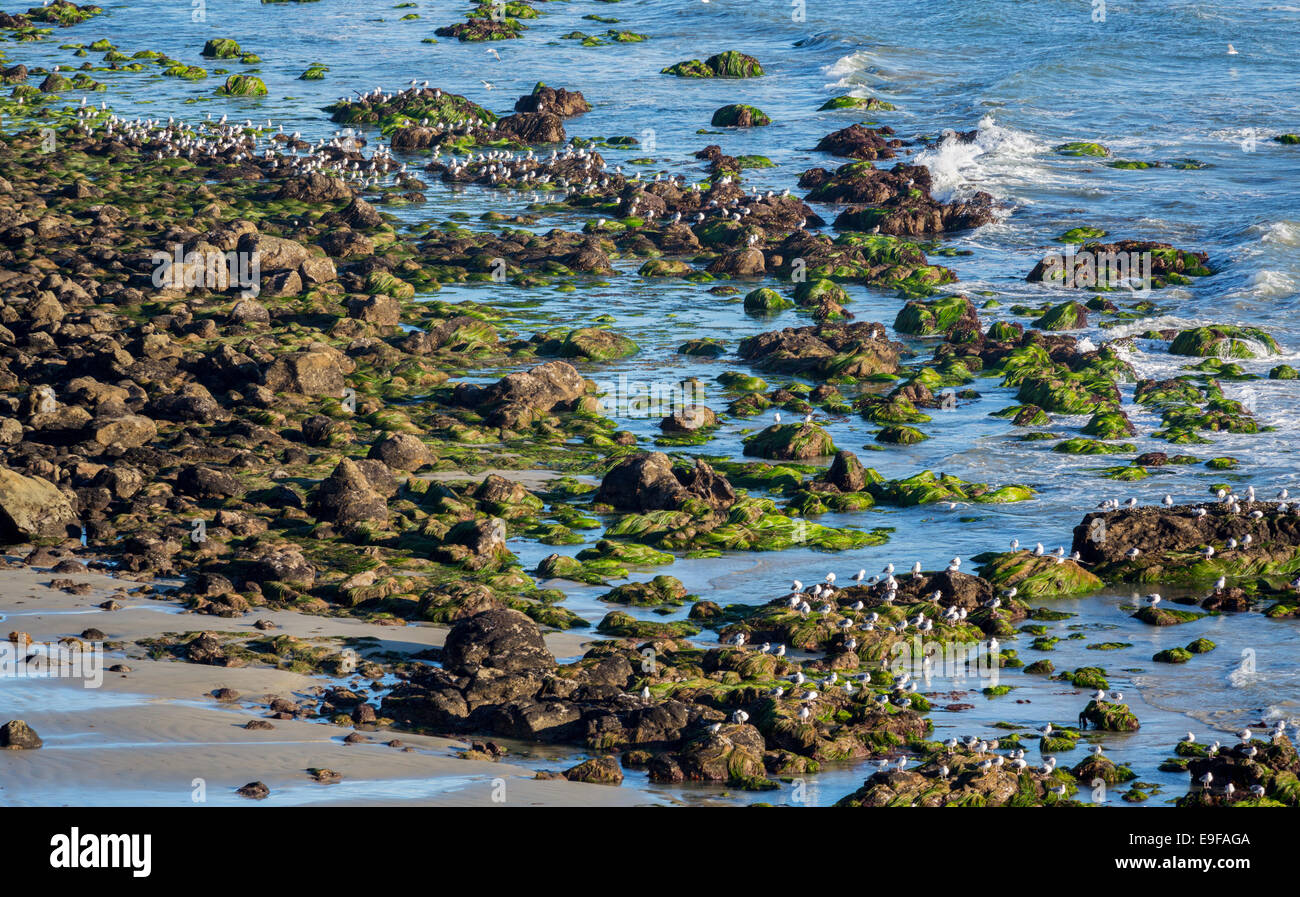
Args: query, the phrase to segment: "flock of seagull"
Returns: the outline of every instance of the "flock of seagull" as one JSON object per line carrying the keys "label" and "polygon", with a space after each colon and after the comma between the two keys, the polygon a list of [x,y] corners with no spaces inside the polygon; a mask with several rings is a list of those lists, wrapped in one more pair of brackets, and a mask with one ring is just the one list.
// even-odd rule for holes
{"label": "flock of seagull", "polygon": [[[785,678],[796,690],[808,683],[815,686],[788,693],[801,703],[797,718],[806,722],[815,714],[811,707],[826,691],[837,686],[846,694],[864,699],[870,694],[871,673],[861,673],[842,679],[833,671],[820,681],[810,679],[801,671]],[[830,602],[837,595],[837,573],[827,572],[822,582],[807,586],[797,579],[790,584],[787,606],[805,618],[841,613],[841,607]],[[981,772],[1007,765],[1018,771],[1030,768],[1021,748],[998,755],[999,741],[968,736],[962,739],[950,738],[942,744],[950,755],[961,747],[983,758],[977,767]],[[890,606],[896,600],[899,582],[894,563],[888,563],[870,579],[863,568],[852,576],[854,585],[883,586],[883,603]],[[896,674],[890,683],[891,695],[877,694],[873,700],[879,705],[911,706],[910,694],[917,689],[909,673]],[[932,632],[934,621],[922,612],[881,629],[901,634],[914,627],[919,632]],[[844,630],[874,631],[881,620],[878,612],[870,612],[857,621],[846,616],[836,624]],[[1081,560],[1078,551],[1067,556],[1063,545],[1048,553],[1041,542],[1028,550],[1033,557],[1053,557],[1058,564],[1068,559]],[[877,771],[906,770],[912,758],[902,756],[875,761]],[[1124,692],[1099,689],[1091,694],[1092,701],[1121,704]],[[1247,728],[1238,733],[1243,756],[1254,757],[1259,749],[1250,743],[1252,732]],[[942,617],[945,624],[965,621],[968,610],[951,605]],[[1241,512],[1240,503],[1224,489],[1216,495],[1230,513]],[[996,611],[1004,598],[1014,598],[1018,590],[1012,586],[982,605]],[[1286,504],[1288,489],[1277,492],[1278,510],[1300,515],[1300,502],[1293,508]],[[1137,499],[1131,498],[1122,504],[1117,500],[1103,501],[1100,509],[1137,508]],[[763,642],[758,651],[784,657],[787,646]],[[1286,734],[1287,722],[1278,719],[1269,736],[1275,742]],[[1056,758],[1046,755],[1038,771],[1048,776],[1055,770]],[[725,643],[743,649],[748,640],[744,633],[735,633]],[[907,573],[914,582],[923,578],[922,563],[916,561]],[[1228,548],[1249,547],[1251,537],[1229,540]],[[949,573],[960,572],[962,559],[954,556],[945,569]],[[777,685],[767,695],[777,700],[787,696],[787,688]],[[738,709],[731,716],[732,723],[745,723],[750,715]],[[1213,775],[1207,772],[1198,781],[1199,786],[1211,790]],[[1147,605],[1154,607],[1163,599],[1157,593],[1146,596]],[[1000,645],[996,638],[988,639],[989,652],[996,656]],[[846,608],[857,613],[865,610],[865,605],[860,599]],[[1049,790],[1058,797],[1065,795],[1066,785],[1060,783]],[[1221,745],[1216,740],[1207,752],[1210,758],[1218,755]],[[1257,500],[1253,485],[1245,490],[1247,503]],[[1055,731],[1050,722],[1039,731],[1045,739]],[[943,593],[937,590],[927,597],[934,603],[940,603]],[[939,765],[938,776],[947,779],[950,771],[947,765]],[[1226,577],[1220,577],[1215,584],[1216,592],[1226,588]],[[1257,784],[1249,790],[1253,796],[1262,796],[1265,790]],[[1235,787],[1229,781],[1222,790],[1231,797]],[[1161,503],[1168,509],[1175,503],[1167,494]],[[856,639],[850,638],[844,646],[851,651],[857,646]],[[1094,756],[1104,755],[1100,744],[1091,747]],[[1195,736],[1189,731],[1182,741],[1195,744]],[[1019,539],[1011,539],[1011,550],[1020,551]],[[1204,507],[1193,510],[1197,518],[1206,515]],[[723,724],[715,723],[708,730],[716,733]],[[1300,577],[1289,585],[1300,591]],[[1264,515],[1257,509],[1250,516],[1257,519]],[[1211,546],[1205,556],[1215,553]],[[648,687],[642,696],[649,698]]]}

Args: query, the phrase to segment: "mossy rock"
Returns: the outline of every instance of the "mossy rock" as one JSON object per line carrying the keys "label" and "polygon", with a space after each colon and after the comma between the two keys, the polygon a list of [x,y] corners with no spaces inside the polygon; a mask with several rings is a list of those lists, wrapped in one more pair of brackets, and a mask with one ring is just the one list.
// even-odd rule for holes
{"label": "mossy rock", "polygon": [[674,622],[638,620],[629,614],[619,611],[612,611],[602,618],[595,630],[604,635],[625,638],[656,639],[666,638],[671,639],[689,638],[699,634],[700,627],[688,621],[678,621]]}
{"label": "mossy rock", "polygon": [[1074,437],[1056,444],[1053,448],[1054,452],[1065,454],[1085,455],[1118,454],[1130,453],[1136,451],[1136,446],[1128,443],[1112,444],[1084,437]]}
{"label": "mossy rock", "polygon": [[1290,365],[1282,364],[1271,369],[1268,375],[1269,379],[1278,380],[1293,380],[1300,379],[1300,371]]}
{"label": "mossy rock", "polygon": [[1100,228],[1088,226],[1079,226],[1067,230],[1057,238],[1058,242],[1070,244],[1080,244],[1090,241],[1098,241],[1107,236],[1108,232]]}
{"label": "mossy rock", "polygon": [[1170,354],[1199,357],[1236,358],[1255,358],[1263,355],[1280,353],[1280,349],[1271,335],[1258,328],[1221,325],[1214,325],[1181,331],[1171,343],[1169,348]]}
{"label": "mossy rock", "polygon": [[828,111],[844,109],[860,109],[870,111],[895,111],[896,107],[892,104],[874,97],[857,97],[849,95],[845,95],[828,99],[817,111]]}
{"label": "mossy rock", "polygon": [[227,96],[265,96],[268,92],[265,83],[257,76],[237,74],[230,76],[218,90],[219,94]]}
{"label": "mossy rock", "polygon": [[1099,143],[1082,141],[1076,141],[1058,145],[1054,150],[1060,155],[1078,157],[1107,157],[1111,155],[1111,151]]}
{"label": "mossy rock", "polygon": [[1072,671],[1062,673],[1059,678],[1069,682],[1078,689],[1094,689],[1107,690],[1109,686],[1105,669],[1098,667],[1080,667]]}
{"label": "mossy rock", "polygon": [[978,330],[978,318],[973,305],[966,296],[954,295],[927,301],[909,300],[895,317],[894,328],[897,332],[915,335],[927,335],[948,333],[957,324],[974,322],[974,327]]}
{"label": "mossy rock", "polygon": [[1183,648],[1175,647],[1155,653],[1152,659],[1156,662],[1175,664],[1187,663],[1193,657],[1192,653]]}
{"label": "mossy rock", "polygon": [[745,295],[743,302],[744,311],[756,313],[766,313],[779,311],[793,307],[793,303],[775,290],[770,288],[758,288]]}
{"label": "mossy rock", "polygon": [[753,106],[742,104],[730,104],[720,108],[714,112],[710,124],[715,127],[739,127],[743,128],[767,126],[771,124],[770,118],[761,110]]}
{"label": "mossy rock", "polygon": [[1073,560],[1067,559],[1060,562],[1051,557],[1036,557],[1031,551],[1021,550],[991,555],[982,553],[975,558],[981,565],[978,569],[979,575],[988,580],[997,588],[1015,587],[1019,596],[1027,598],[1054,597],[1084,594],[1103,587],[1103,581]]}
{"label": "mossy rock", "polygon": [[1126,704],[1120,704],[1094,700],[1089,702],[1082,715],[1094,728],[1106,731],[1135,731],[1140,727],[1139,720]]}
{"label": "mossy rock", "polygon": [[831,280],[818,278],[798,284],[794,292],[794,302],[801,307],[817,307],[827,302],[843,305],[848,304],[850,300],[846,291],[838,284]]}
{"label": "mossy rock", "polygon": [[660,574],[649,581],[623,584],[600,596],[600,600],[615,603],[646,607],[669,605],[680,605],[686,602],[688,593],[684,585],[674,577]]}
{"label": "mossy rock", "polygon": [[1057,331],[1081,329],[1088,327],[1087,308],[1081,304],[1073,301],[1067,301],[1053,307],[1033,322],[1033,326],[1046,331]]}
{"label": "mossy rock", "polygon": [[819,426],[809,423],[794,424],[774,424],[757,433],[745,438],[743,451],[744,455],[780,460],[803,460],[834,455],[837,451],[830,435]]}
{"label": "mossy rock", "polygon": [[754,57],[735,51],[724,51],[703,61],[693,60],[677,63],[661,70],[661,73],[682,77],[697,78],[744,78],[759,77],[764,74],[762,67]]}
{"label": "mossy rock", "polygon": [[633,340],[615,332],[599,328],[579,328],[557,336],[549,335],[538,347],[538,354],[568,358],[578,358],[597,362],[621,359],[637,353],[640,349]]}
{"label": "mossy rock", "polygon": [[678,347],[676,353],[684,355],[698,357],[707,357],[716,358],[726,353],[726,348],[720,341],[712,338],[702,338],[687,341]]}
{"label": "mossy rock", "polygon": [[242,56],[243,52],[237,42],[232,39],[224,38],[216,38],[207,40],[200,54],[206,58],[233,59]]}
{"label": "mossy rock", "polygon": [[931,438],[917,428],[905,425],[891,425],[883,428],[875,434],[875,439],[880,442],[890,444],[909,445],[918,443]]}
{"label": "mossy rock", "polygon": [[1114,440],[1136,435],[1136,429],[1128,418],[1126,414],[1121,411],[1104,411],[1096,413],[1080,431],[1086,435],[1106,440]]}
{"label": "mossy rock", "polygon": [[1214,650],[1217,647],[1215,643],[1206,638],[1199,638],[1190,643],[1186,646],[1186,650],[1193,654],[1204,654]]}
{"label": "mossy rock", "polygon": [[684,277],[693,273],[695,269],[688,263],[680,260],[652,259],[643,264],[638,270],[638,274],[644,277]]}
{"label": "mossy rock", "polygon": [[1158,626],[1167,626],[1178,625],[1202,619],[1206,614],[1166,607],[1162,604],[1154,606],[1144,606],[1131,616],[1147,624]]}

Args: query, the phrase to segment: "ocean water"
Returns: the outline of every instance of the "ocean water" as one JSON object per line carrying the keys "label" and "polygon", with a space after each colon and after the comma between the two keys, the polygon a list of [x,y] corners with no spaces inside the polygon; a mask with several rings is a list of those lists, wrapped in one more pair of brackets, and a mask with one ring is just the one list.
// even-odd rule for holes
{"label": "ocean water", "polygon": [[[900,158],[930,166],[937,195],[951,199],[986,190],[1000,202],[997,222],[942,242],[962,254],[932,259],[958,272],[957,290],[1002,303],[985,321],[1008,318],[1011,304],[1064,300],[1068,292],[1023,280],[1061,232],[1078,225],[1102,226],[1115,238],[1154,239],[1209,253],[1216,275],[1156,293],[1160,316],[1128,326],[1084,333],[1096,343],[1152,329],[1228,322],[1266,327],[1284,354],[1242,363],[1261,376],[1278,362],[1300,363],[1300,201],[1300,149],[1273,143],[1272,134],[1300,131],[1294,96],[1300,6],[1247,0],[1090,3],[1086,0],[934,0],[808,0],[801,8],[783,0],[642,0],[541,2],[522,39],[495,43],[421,42],[438,26],[464,19],[464,4],[420,1],[408,8],[343,0],[265,5],[244,0],[207,0],[201,22],[186,3],[105,3],[107,15],[38,44],[6,45],[11,63],[79,65],[58,43],[109,38],[123,51],[159,50],[196,65],[205,39],[230,36],[261,57],[266,99],[225,99],[213,95],[220,76],[193,84],[151,74],[91,73],[109,87],[97,96],[125,116],[273,120],[314,139],[337,130],[320,108],[342,96],[424,79],[503,113],[538,81],[583,91],[594,109],[565,123],[571,137],[636,136],[642,147],[601,151],[612,165],[651,155],[643,171],[704,176],[694,152],[716,142],[729,154],[766,154],[776,166],[745,172],[752,189],[792,189],[804,169],[843,162],[811,150],[822,135],[858,120],[880,121],[914,144]],[[1097,468],[1128,461],[1057,455],[990,414],[1014,402],[1013,392],[978,379],[979,398],[922,425],[931,440],[872,453],[874,426],[854,416],[825,422],[835,441],[890,478],[930,469],[979,482],[1029,484],[1036,500],[1007,506],[890,508],[819,518],[825,524],[895,528],[888,545],[834,555],[800,551],[687,560],[633,578],[668,572],[710,601],[761,603],[783,593],[788,581],[921,562],[929,568],[1018,540],[1069,545],[1072,526],[1104,497],[1191,501],[1205,498],[1214,482],[1251,483],[1267,497],[1283,485],[1300,494],[1296,454],[1298,382],[1224,383],[1275,430],[1257,435],[1220,435],[1190,451],[1204,458],[1232,454],[1242,465],[1229,473],[1194,465],[1158,469],[1144,482],[1120,485],[1097,476]],[[1289,660],[1299,624],[1246,614],[1156,631],[1128,619],[1136,594],[1123,589],[1052,604],[1079,615],[1052,627],[1052,634],[1086,633],[1045,656],[1013,642],[1027,661],[1049,655],[1059,669],[1104,664],[1143,722],[1141,731],[1106,743],[1170,797],[1182,793],[1186,778],[1153,769],[1189,727],[1204,741],[1258,719],[1300,715],[1300,684]],[[746,335],[810,322],[794,310],[761,320],[744,315],[737,298],[711,296],[704,285],[639,279],[631,259],[605,285],[573,292],[494,285],[444,288],[438,299],[480,301],[510,310],[516,331],[584,325],[603,314],[642,347],[631,359],[583,369],[592,379],[666,384],[694,375],[710,386],[723,370],[748,370],[734,355],[705,361],[674,353],[688,339],[713,335],[732,347]],[[1067,686],[1007,670],[1011,696],[956,698],[974,709],[933,714],[938,734],[992,734],[992,723],[1071,722],[1087,699]],[[423,203],[396,212],[408,223],[444,222],[451,213],[517,208],[529,199],[433,182]],[[747,81],[690,81],[657,74],[666,65],[728,49],[758,56],[768,76]],[[1052,152],[1072,140],[1100,141],[1122,159],[1201,161],[1203,168],[1124,170]],[[708,127],[712,110],[730,101],[756,104],[774,120],[770,127],[720,133]],[[1139,340],[1123,351],[1141,376],[1172,376],[1185,366],[1159,343]],[[902,303],[892,292],[849,287],[856,319],[891,323]],[[1217,651],[1172,669],[1150,662],[1155,651],[1205,635],[1220,644]],[[613,27],[646,34],[646,42],[585,48],[562,35]],[[598,588],[548,582],[567,591],[568,606],[594,622],[609,610]],[[827,98],[846,92],[888,100],[897,112],[816,111]],[[757,422],[728,420],[702,454],[740,456],[742,434]],[[849,766],[817,778],[823,804],[860,784],[864,769]],[[1159,418],[1137,410],[1138,452],[1171,448],[1150,436]],[[556,549],[522,541],[511,545],[529,567]],[[539,221],[536,229],[581,228],[586,216],[568,213]],[[619,420],[648,444],[657,430],[654,418]],[[323,82],[296,80],[313,61],[330,66]],[[1071,434],[1084,420],[1058,417],[1051,430]],[[1133,644],[1103,653],[1085,647],[1101,640]],[[705,399],[719,412],[727,404],[716,388]],[[465,371],[466,378],[495,379],[493,369]],[[963,683],[934,682],[933,691],[961,691]],[[616,26],[583,19],[592,14],[620,19]],[[941,135],[976,130],[970,143]],[[932,343],[905,340],[926,355]]]}

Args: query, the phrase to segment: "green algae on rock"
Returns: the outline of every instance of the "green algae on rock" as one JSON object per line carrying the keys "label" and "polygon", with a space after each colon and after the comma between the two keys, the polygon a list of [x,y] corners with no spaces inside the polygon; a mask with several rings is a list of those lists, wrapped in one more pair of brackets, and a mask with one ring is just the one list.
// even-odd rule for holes
{"label": "green algae on rock", "polygon": [[1236,358],[1254,358],[1270,354],[1279,354],[1281,350],[1271,335],[1259,328],[1218,325],[1182,330],[1169,345],[1170,354],[1203,357]]}
{"label": "green algae on rock", "polygon": [[774,424],[744,439],[744,455],[779,460],[803,460],[834,455],[837,450],[829,434],[822,428],[814,424],[801,423],[797,424]]}
{"label": "green algae on rock", "polygon": [[218,93],[227,96],[264,96],[268,92],[265,84],[259,77],[248,75],[237,74],[229,77],[219,89]]}
{"label": "green algae on rock", "polygon": [[896,107],[892,104],[874,97],[860,97],[849,95],[843,95],[828,100],[820,106],[818,111],[826,111],[844,109],[861,109],[869,111],[895,111]]}
{"label": "green algae on rock", "polygon": [[745,128],[766,126],[771,123],[770,118],[761,110],[753,106],[742,104],[732,104],[722,107],[714,112],[710,124],[715,127],[734,127]]}
{"label": "green algae on rock", "polygon": [[690,60],[674,64],[662,70],[661,73],[690,78],[745,78],[758,77],[764,74],[762,67],[754,57],[735,51],[725,51],[703,60]]}
{"label": "green algae on rock", "polygon": [[1026,550],[996,554],[986,553],[974,557],[979,564],[978,573],[999,588],[1016,588],[1018,594],[1027,598],[1072,596],[1095,591],[1103,586],[1102,580],[1070,558],[1059,560],[1055,557],[1037,556]]}

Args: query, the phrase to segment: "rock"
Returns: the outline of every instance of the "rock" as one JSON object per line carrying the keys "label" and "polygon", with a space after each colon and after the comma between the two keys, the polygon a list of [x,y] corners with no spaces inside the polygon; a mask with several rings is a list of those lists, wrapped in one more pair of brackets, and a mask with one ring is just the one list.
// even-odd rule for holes
{"label": "rock", "polygon": [[242,485],[238,479],[229,474],[198,465],[186,465],[178,474],[175,488],[178,493],[203,500],[228,498],[242,495],[244,490]]}
{"label": "rock", "polygon": [[506,526],[501,518],[481,518],[461,522],[454,525],[443,538],[443,545],[434,553],[437,559],[450,564],[459,564],[471,570],[495,569],[511,562],[514,558],[506,545]]}
{"label": "rock", "polygon": [[0,730],[0,749],[13,750],[37,749],[43,746],[43,741],[33,729],[23,720],[13,720],[6,723]]}
{"label": "rock", "polygon": [[573,366],[561,360],[540,365],[523,372],[513,373],[486,387],[469,384],[457,384],[454,394],[455,403],[485,412],[485,418],[491,426],[510,426],[529,421],[563,403],[573,402],[585,394],[586,382]]}
{"label": "rock", "polygon": [[414,471],[432,462],[433,454],[421,439],[411,434],[393,434],[375,442],[368,453],[368,458],[380,460],[391,469]]}
{"label": "rock", "polygon": [[[316,571],[312,564],[306,560],[300,551],[294,547],[269,552],[254,560],[248,577],[255,582],[283,582],[309,589],[315,584]],[[257,628],[267,628],[262,625]]]}
{"label": "rock", "polygon": [[358,463],[345,457],[336,467],[329,477],[322,481],[315,493],[309,510],[320,519],[346,526],[368,522],[386,525],[388,520],[388,508],[386,499],[376,491]]}
{"label": "rock", "polygon": [[771,124],[770,118],[758,108],[743,104],[731,104],[720,108],[713,113],[711,125],[715,127],[739,127],[744,128],[764,126]]}
{"label": "rock", "polygon": [[355,370],[355,364],[340,352],[322,344],[314,344],[310,349],[277,358],[263,373],[263,384],[272,390],[297,392],[304,395],[315,396],[342,397],[346,385],[345,376]]}
{"label": "rock", "polygon": [[739,782],[763,777],[765,772],[763,759],[765,748],[764,738],[755,727],[747,724],[727,724],[716,733],[708,734],[694,740],[675,755],[675,760],[685,779],[694,781]]}
{"label": "rock", "polygon": [[350,317],[382,327],[394,327],[401,323],[402,307],[400,301],[391,296],[381,294],[349,299],[346,305]]}
{"label": "rock", "polygon": [[842,450],[835,453],[824,481],[843,492],[861,492],[866,488],[867,482],[865,469],[854,453]]}
{"label": "rock", "polygon": [[580,91],[569,91],[563,88],[552,88],[540,82],[534,88],[531,94],[520,97],[516,102],[514,107],[517,112],[547,112],[565,118],[588,112],[591,106]]}
{"label": "rock", "polygon": [[571,781],[610,785],[620,785],[623,780],[623,774],[617,759],[611,756],[590,759],[563,772],[564,778]]}
{"label": "rock", "polygon": [[656,452],[636,455],[622,460],[606,474],[594,499],[598,503],[608,504],[620,511],[644,512],[654,510],[677,510],[690,499],[702,499],[718,510],[724,510],[734,504],[736,496],[729,482],[699,458],[694,468],[675,468],[667,455]]}
{"label": "rock", "polygon": [[313,171],[308,174],[285,181],[273,198],[279,200],[297,200],[309,203],[329,203],[352,198],[352,192],[343,179]]}
{"label": "rock", "polygon": [[237,793],[243,797],[255,800],[262,800],[268,797],[270,792],[270,788],[260,781],[253,781],[237,789]]}
{"label": "rock", "polygon": [[702,405],[691,405],[674,412],[661,420],[659,425],[661,430],[666,433],[691,433],[701,429],[709,429],[718,426],[718,419],[716,413],[709,407]]}
{"label": "rock", "polygon": [[833,455],[837,450],[829,434],[819,426],[809,423],[794,424],[775,424],[744,439],[744,455],[783,460],[802,460]]}
{"label": "rock", "polygon": [[264,305],[252,299],[241,299],[234,304],[227,316],[228,323],[239,325],[248,324],[270,324],[270,313]]}
{"label": "rock", "polygon": [[443,668],[452,675],[473,675],[485,668],[515,673],[546,673],[556,668],[555,658],[546,647],[536,624],[524,614],[510,609],[494,609],[477,614],[455,624],[447,635],[443,650]]}
{"label": "rock", "polygon": [[200,634],[185,645],[185,655],[191,662],[203,664],[225,666],[229,660],[216,635],[210,632],[205,632]]}
{"label": "rock", "polygon": [[566,138],[563,121],[559,116],[548,112],[520,112],[498,120],[495,132],[497,136],[512,139],[524,144],[531,145],[546,143],[562,143]]}
{"label": "rock", "polygon": [[8,469],[0,468],[0,541],[7,543],[24,542],[43,537],[65,537],[69,527],[79,526],[80,522],[69,497],[48,481],[40,478],[24,476]]}

